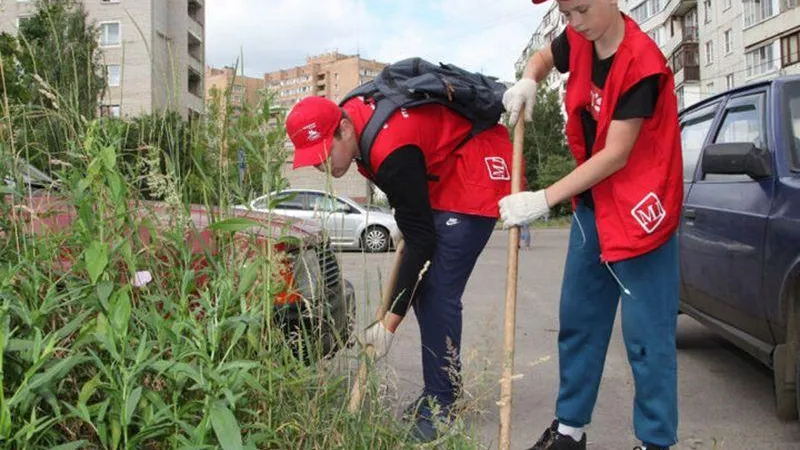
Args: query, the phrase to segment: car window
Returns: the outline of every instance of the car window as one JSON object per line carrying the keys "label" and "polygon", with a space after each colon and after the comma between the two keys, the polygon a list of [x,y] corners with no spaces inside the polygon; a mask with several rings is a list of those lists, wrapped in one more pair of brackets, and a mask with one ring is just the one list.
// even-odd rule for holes
{"label": "car window", "polygon": [[267,197],[263,197],[254,201],[252,205],[253,209],[267,209],[268,203],[268,199]]}
{"label": "car window", "polygon": [[800,170],[800,82],[794,82],[787,85],[786,93],[783,97],[788,109],[787,117],[790,122],[789,130],[790,136],[791,162],[794,169]]}
{"label": "car window", "polygon": [[306,194],[297,192],[285,192],[278,195],[279,201],[278,205],[276,207],[277,209],[292,210],[301,210],[305,209],[306,201]]}
{"label": "car window", "polygon": [[[718,143],[753,143],[757,148],[766,149],[766,143],[763,111],[764,93],[757,93],[731,99],[726,106],[721,124],[713,142]],[[704,174],[704,179],[709,181],[744,182],[753,182],[752,178],[743,174]]]}
{"label": "car window", "polygon": [[338,211],[353,213],[358,212],[348,204],[345,202],[340,200],[336,200],[336,202],[335,207],[336,207]]}
{"label": "car window", "polygon": [[681,124],[681,140],[683,155],[683,171],[684,181],[689,182],[693,180],[694,175],[704,143],[713,123],[718,104],[714,104],[688,116]]}
{"label": "car window", "polygon": [[741,143],[743,142],[752,143],[758,148],[765,148],[766,141],[764,138],[764,126],[762,112],[762,94],[744,97],[732,100],[730,104],[726,109],[722,124],[718,133],[714,141],[716,143]]}
{"label": "car window", "polygon": [[319,212],[333,212],[336,204],[336,200],[330,197],[322,195],[315,194],[313,198],[312,207],[313,210]]}

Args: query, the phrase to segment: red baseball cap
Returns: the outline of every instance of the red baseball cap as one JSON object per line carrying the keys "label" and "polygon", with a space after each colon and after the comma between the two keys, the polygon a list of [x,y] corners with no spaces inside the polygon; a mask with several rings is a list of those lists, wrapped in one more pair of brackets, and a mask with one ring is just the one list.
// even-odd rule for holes
{"label": "red baseball cap", "polygon": [[537,4],[543,3],[549,0],[532,0],[532,3]]}
{"label": "red baseball cap", "polygon": [[328,158],[334,135],[342,117],[342,112],[337,104],[321,96],[311,96],[303,99],[295,105],[286,118],[286,127],[287,133],[295,148],[293,165],[294,169],[307,166],[318,165]]}

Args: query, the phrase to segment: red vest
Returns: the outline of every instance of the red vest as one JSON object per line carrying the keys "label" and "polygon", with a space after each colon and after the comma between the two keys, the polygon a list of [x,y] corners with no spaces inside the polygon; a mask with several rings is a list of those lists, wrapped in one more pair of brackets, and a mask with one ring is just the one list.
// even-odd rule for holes
{"label": "red vest", "polygon": [[679,223],[683,196],[681,143],[673,75],[661,51],[651,39],[643,33],[634,21],[625,16],[625,36],[616,53],[602,93],[602,100],[592,99],[591,86],[593,44],[568,26],[567,35],[570,47],[569,75],[565,102],[568,116],[566,130],[569,146],[578,164],[586,161],[585,143],[580,114],[588,105],[599,106],[598,129],[592,155],[604,150],[609,126],[620,95],[648,76],[661,74],[660,92],[653,117],[644,120],[640,132],[624,168],[597,184],[592,188],[602,261],[614,262],[642,255],[660,246],[673,235]]}
{"label": "red vest", "polygon": [[[359,171],[368,178],[372,178],[369,172],[376,173],[385,159],[395,150],[404,146],[413,145],[421,149],[425,157],[430,201],[433,209],[495,218],[499,216],[498,201],[510,192],[510,170],[512,158],[512,146],[507,128],[500,124],[473,137],[460,146],[472,129],[470,122],[444,106],[431,104],[407,110],[400,110],[390,117],[376,138],[370,153],[369,171],[359,164]],[[359,98],[354,98],[343,105],[360,135],[374,111],[372,105]]]}

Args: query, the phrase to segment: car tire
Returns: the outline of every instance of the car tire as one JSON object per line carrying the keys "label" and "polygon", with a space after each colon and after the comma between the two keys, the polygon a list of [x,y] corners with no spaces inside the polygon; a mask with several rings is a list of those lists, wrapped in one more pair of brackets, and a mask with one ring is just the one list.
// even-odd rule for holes
{"label": "car tire", "polygon": [[388,251],[391,245],[391,237],[388,230],[379,226],[370,226],[363,232],[361,243],[364,250],[370,253],[379,253]]}

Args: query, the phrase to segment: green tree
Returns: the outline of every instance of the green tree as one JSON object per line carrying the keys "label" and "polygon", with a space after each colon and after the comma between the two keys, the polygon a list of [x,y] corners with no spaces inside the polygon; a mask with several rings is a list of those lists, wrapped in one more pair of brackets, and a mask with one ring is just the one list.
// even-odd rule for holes
{"label": "green tree", "polygon": [[[570,172],[576,166],[569,151],[564,131],[565,125],[560,96],[557,90],[548,88],[542,84],[537,90],[537,101],[534,109],[532,122],[526,123],[524,152],[525,172],[529,189],[535,190],[545,188]],[[553,214],[557,216],[569,214],[570,208],[569,204],[561,204],[553,208]]]}
{"label": "green tree", "polygon": [[2,90],[19,144],[27,146],[26,152],[33,161],[43,162],[45,155],[64,159],[69,146],[85,123],[96,116],[98,102],[106,88],[100,55],[97,29],[88,19],[82,4],[73,0],[38,0],[36,14],[21,21],[18,35],[0,34],[0,55],[2,59],[3,77]]}

